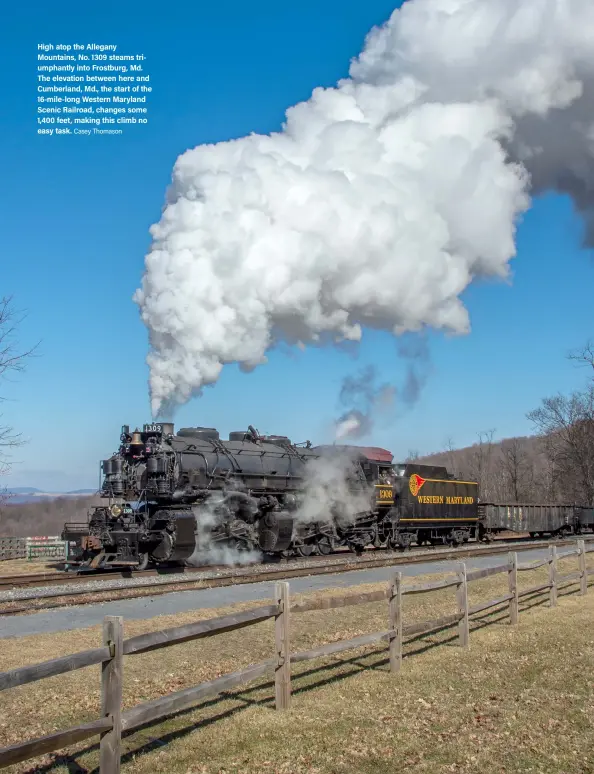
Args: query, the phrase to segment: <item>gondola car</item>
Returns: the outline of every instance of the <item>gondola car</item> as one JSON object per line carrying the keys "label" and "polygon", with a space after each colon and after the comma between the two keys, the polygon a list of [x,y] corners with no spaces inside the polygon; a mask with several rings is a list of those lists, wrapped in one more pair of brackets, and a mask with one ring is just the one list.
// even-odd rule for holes
{"label": "gondola car", "polygon": [[589,532],[594,532],[594,508],[581,507],[578,510],[577,516],[578,520],[578,530],[580,533]]}
{"label": "gondola car", "polygon": [[507,504],[481,503],[480,508],[481,524],[478,537],[485,540],[491,539],[495,534],[506,531],[518,533],[529,533],[531,537],[560,536],[571,534],[580,531],[580,508],[573,505],[551,504],[525,504],[513,503]]}

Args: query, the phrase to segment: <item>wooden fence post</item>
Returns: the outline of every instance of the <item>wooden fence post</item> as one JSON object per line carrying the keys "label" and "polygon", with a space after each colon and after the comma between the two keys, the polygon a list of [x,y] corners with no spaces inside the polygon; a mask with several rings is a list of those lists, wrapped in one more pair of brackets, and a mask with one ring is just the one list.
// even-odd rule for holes
{"label": "wooden fence post", "polygon": [[508,583],[509,593],[513,595],[509,603],[510,622],[513,626],[518,623],[519,604],[517,578],[517,552],[510,552],[509,556],[508,571]]}
{"label": "wooden fence post", "polygon": [[393,632],[390,636],[389,643],[390,672],[400,672],[402,660],[402,572],[397,572],[394,576],[393,580],[390,585],[389,610],[389,628]]}
{"label": "wooden fence post", "polygon": [[469,648],[469,614],[466,565],[462,562],[458,574],[459,582],[457,588],[457,601],[459,612],[463,615],[458,624],[459,646],[465,648]]}
{"label": "wooden fence post", "polygon": [[587,579],[586,556],[585,543],[583,539],[578,540],[578,548],[579,552],[578,557],[579,570],[581,574],[580,581],[580,594],[584,596],[587,592]]}
{"label": "wooden fence post", "polygon": [[275,704],[277,711],[290,708],[291,694],[290,643],[290,605],[289,582],[277,582],[275,586],[275,599],[280,609],[275,618],[275,637],[277,657],[277,665],[275,669]]}
{"label": "wooden fence post", "polygon": [[101,711],[103,717],[111,717],[113,724],[112,729],[100,735],[100,774],[119,774],[120,770],[121,750],[121,715],[123,672],[123,618],[119,616],[105,616],[103,627],[103,644],[110,648],[111,658],[102,663],[101,684]]}
{"label": "wooden fence post", "polygon": [[553,545],[550,546],[549,569],[549,580],[550,586],[549,595],[550,607],[555,607],[557,604],[557,547]]}

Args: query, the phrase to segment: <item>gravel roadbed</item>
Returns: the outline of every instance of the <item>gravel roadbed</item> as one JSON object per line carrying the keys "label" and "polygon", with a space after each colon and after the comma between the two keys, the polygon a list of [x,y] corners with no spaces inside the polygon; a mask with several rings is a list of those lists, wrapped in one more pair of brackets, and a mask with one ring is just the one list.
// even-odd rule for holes
{"label": "gravel roadbed", "polygon": [[[148,586],[171,585],[173,581],[182,584],[197,583],[203,580],[226,576],[230,574],[229,570],[223,571],[213,571],[197,572],[190,575],[180,574],[178,579],[174,575],[164,576],[154,576],[123,578],[115,578],[111,580],[92,580],[76,582],[67,582],[59,586],[54,585],[34,587],[18,588],[0,592],[0,602],[22,601],[46,596],[50,597],[59,596],[64,596],[77,591],[85,591],[89,593],[122,589],[131,586],[137,587]],[[245,568],[236,568],[235,574],[245,574]]]}
{"label": "gravel roadbed", "polygon": [[[68,582],[63,585],[40,586],[10,589],[0,592],[0,602],[26,601],[42,597],[49,598],[64,596],[74,592],[85,591],[89,593],[119,589],[124,589],[129,586],[147,586],[170,585],[175,582],[181,585],[225,577],[249,574],[255,576],[284,568],[288,570],[311,569],[313,575],[320,563],[327,565],[337,564],[337,572],[366,569],[366,563],[380,559],[402,563],[407,561],[407,555],[400,552],[368,552],[362,558],[346,553],[339,556],[329,557],[324,560],[294,559],[286,563],[219,568],[186,574],[180,573],[178,577],[173,574],[140,577],[136,576],[129,578],[115,578],[111,580],[84,580],[82,576],[80,582]],[[427,561],[439,561],[440,554],[447,554],[449,550],[440,548],[414,552],[410,557],[424,556]]]}

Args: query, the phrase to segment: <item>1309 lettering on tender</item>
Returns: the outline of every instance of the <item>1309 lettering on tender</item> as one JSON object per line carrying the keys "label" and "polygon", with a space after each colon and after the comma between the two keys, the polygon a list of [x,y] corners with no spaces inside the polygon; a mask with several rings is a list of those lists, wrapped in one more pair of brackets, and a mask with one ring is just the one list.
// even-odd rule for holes
{"label": "1309 lettering on tender", "polygon": [[390,489],[379,489],[378,496],[380,500],[392,500],[394,496],[392,490]]}

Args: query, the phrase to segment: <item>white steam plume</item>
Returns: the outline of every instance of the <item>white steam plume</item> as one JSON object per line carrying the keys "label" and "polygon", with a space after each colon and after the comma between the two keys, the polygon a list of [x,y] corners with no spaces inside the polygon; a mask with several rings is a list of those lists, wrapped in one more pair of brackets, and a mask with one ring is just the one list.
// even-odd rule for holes
{"label": "white steam plume", "polygon": [[178,157],[162,219],[152,229],[153,242],[141,288],[134,297],[150,333],[150,388],[154,414],[186,400],[219,378],[223,364],[236,362],[248,370],[266,361],[266,352],[278,342],[310,344],[330,340],[359,340],[364,326],[399,333],[429,326],[458,333],[469,331],[469,320],[459,294],[478,276],[506,277],[513,255],[516,218],[530,206],[529,193],[552,188],[570,193],[586,217],[588,239],[594,241],[593,175],[594,167],[594,3],[590,0],[408,0],[382,28],[371,31],[361,54],[351,65],[349,77],[333,88],[316,88],[310,99],[289,109],[282,132],[198,147]]}
{"label": "white steam plume", "polygon": [[355,409],[350,411],[337,421],[335,431],[336,440],[347,438],[358,438],[363,436],[368,433],[371,429],[366,416],[359,411]]}

